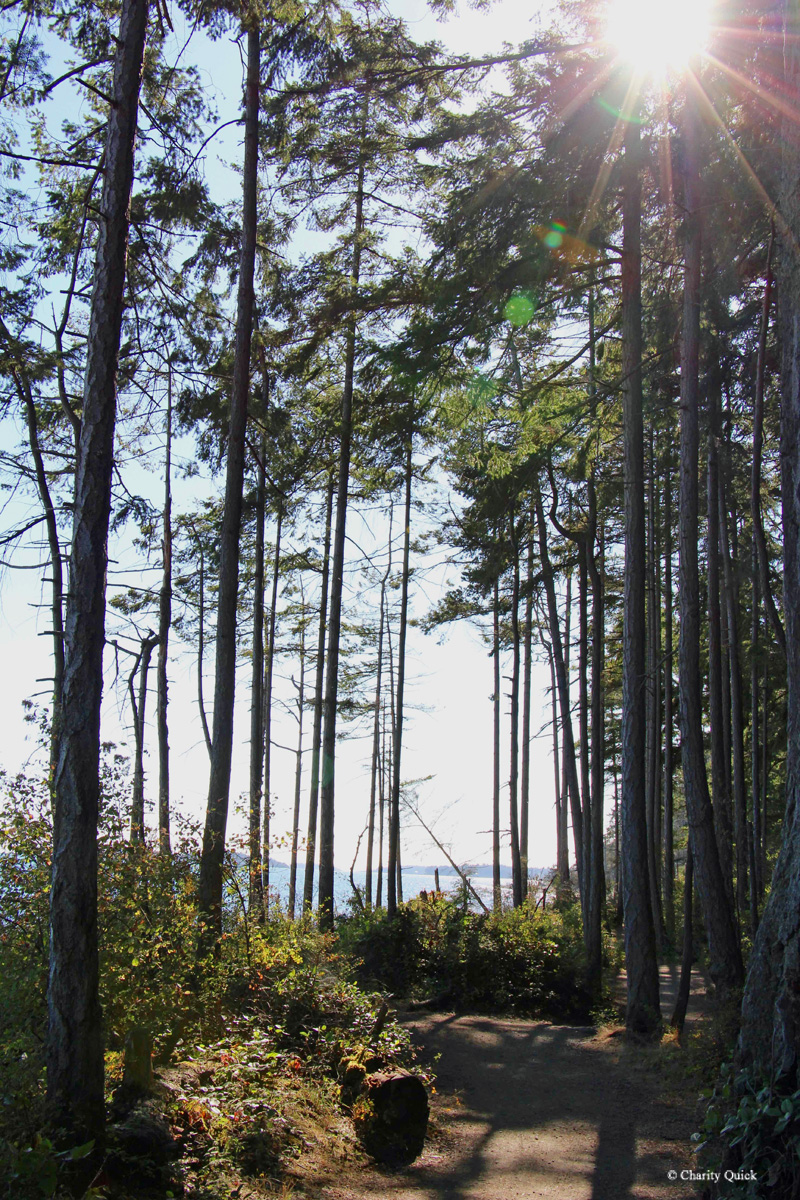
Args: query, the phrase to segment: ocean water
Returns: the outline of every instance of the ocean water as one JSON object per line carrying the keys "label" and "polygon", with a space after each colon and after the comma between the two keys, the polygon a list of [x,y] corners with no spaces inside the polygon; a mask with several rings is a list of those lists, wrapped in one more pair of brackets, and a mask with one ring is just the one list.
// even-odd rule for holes
{"label": "ocean water", "polygon": [[[431,892],[435,891],[435,878],[433,874],[418,874],[402,870],[403,899],[408,900],[424,891]],[[355,897],[348,873],[334,870],[334,903],[336,911],[345,914],[351,909],[349,902]],[[270,889],[285,907],[288,902],[289,880],[289,865],[270,862]],[[491,908],[492,880],[484,878],[473,878],[472,885],[487,905]],[[440,874],[440,887],[443,893],[456,893],[461,885],[459,876]],[[363,895],[366,879],[366,871],[360,870],[353,873],[353,878]],[[383,878],[383,903],[386,903],[386,873],[384,869]],[[302,890],[303,880],[302,869],[298,873],[298,890]],[[373,871],[373,898],[377,889],[377,873]],[[503,891],[510,890],[510,880],[503,879]],[[315,883],[314,903],[316,904],[316,887]]]}

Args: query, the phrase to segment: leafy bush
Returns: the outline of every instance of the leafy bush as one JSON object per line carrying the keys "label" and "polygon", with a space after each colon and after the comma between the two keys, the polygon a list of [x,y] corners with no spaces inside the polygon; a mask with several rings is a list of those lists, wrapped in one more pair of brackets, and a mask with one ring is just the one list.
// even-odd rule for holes
{"label": "leafy bush", "polygon": [[341,946],[355,961],[355,977],[362,985],[382,988],[410,998],[440,994],[457,1007],[488,1011],[511,1011],[568,1020],[587,1016],[591,1002],[584,984],[585,961],[579,913],[575,907],[542,912],[529,904],[497,914],[477,914],[441,894],[427,899],[416,898],[401,906],[391,922],[382,911],[354,916],[340,925]]}
{"label": "leafy bush", "polygon": [[692,1136],[698,1153],[704,1153],[704,1161],[720,1176],[716,1191],[719,1200],[766,1200],[767,1196],[795,1197],[800,1195],[800,1089],[789,1091],[772,1082],[757,1081],[746,1071],[735,1073],[731,1064],[723,1064],[720,1079],[711,1096],[701,1132]]}

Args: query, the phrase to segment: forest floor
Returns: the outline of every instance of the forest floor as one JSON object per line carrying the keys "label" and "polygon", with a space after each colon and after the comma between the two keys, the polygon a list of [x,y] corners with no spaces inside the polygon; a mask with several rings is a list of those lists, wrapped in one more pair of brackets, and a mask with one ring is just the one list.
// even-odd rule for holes
{"label": "forest floor", "polygon": [[[683,1050],[668,1039],[655,1048],[629,1047],[617,1026],[598,1029],[510,1018],[442,1014],[414,1015],[405,1019],[426,1060],[436,1057],[437,1093],[433,1098],[430,1136],[422,1157],[404,1170],[390,1171],[351,1160],[340,1176],[296,1181],[320,1200],[608,1200],[689,1200],[699,1194],[687,1173],[700,1170],[691,1153],[690,1135],[698,1126],[698,1085],[677,1064]],[[705,983],[695,970],[687,1026],[689,1039],[705,1009]],[[678,967],[661,968],[662,1011],[669,1016],[677,983]]]}

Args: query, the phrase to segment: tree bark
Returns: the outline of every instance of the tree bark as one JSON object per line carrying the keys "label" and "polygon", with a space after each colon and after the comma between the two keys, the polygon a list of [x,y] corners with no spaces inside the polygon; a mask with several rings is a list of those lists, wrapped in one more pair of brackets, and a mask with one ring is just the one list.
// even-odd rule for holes
{"label": "tree bark", "polygon": [[710,401],[707,470],[707,539],[706,543],[708,630],[708,700],[710,735],[711,789],[715,833],[720,862],[729,903],[733,905],[733,866],[732,857],[733,835],[730,796],[727,785],[725,721],[724,717],[725,701],[723,685],[722,623],[720,578],[719,477],[718,444],[719,424],[718,401],[718,380],[713,380],[709,392]]}
{"label": "tree bark", "polygon": [[159,765],[158,819],[159,825],[159,850],[161,854],[170,854],[170,788],[169,765],[168,710],[168,681],[167,674],[169,639],[172,615],[172,507],[171,484],[172,416],[172,382],[171,363],[168,364],[164,505],[162,519],[162,581],[159,596],[159,616],[157,672],[157,722]]}
{"label": "tree bark", "polygon": [[328,598],[334,481],[332,473],[329,477],[326,498],[326,511],[321,583],[317,648],[315,674],[314,713],[311,754],[311,774],[303,902],[306,912],[312,908],[319,794],[321,733],[322,729],[324,669]]}
{"label": "tree bark", "polygon": [[569,686],[560,627],[553,571],[547,544],[547,531],[538,481],[534,486],[534,500],[539,536],[541,573],[547,599],[548,619],[560,707],[562,749],[572,816],[579,890],[583,893],[583,845],[581,804],[569,696]]}
{"label": "tree bark", "polygon": [[401,602],[397,660],[397,684],[394,729],[392,797],[389,835],[387,885],[387,915],[390,919],[395,915],[399,892],[402,903],[402,881],[400,877],[400,797],[403,724],[409,582],[411,505],[413,465],[413,404],[409,401],[409,412],[405,468],[404,527],[403,557],[401,583]]}
{"label": "tree bark", "polygon": [[105,148],[105,171],[91,304],[81,429],[76,468],[69,588],[66,612],[62,723],[56,772],[50,915],[50,964],[48,989],[47,1102],[53,1125],[69,1130],[77,1139],[101,1137],[104,1123],[103,1058],[99,988],[97,909],[97,824],[99,792],[100,717],[105,626],[105,589],[116,400],[116,379],[126,271],[129,214],[139,96],[148,12],[147,0],[124,0],[114,62],[114,102],[109,109]]}
{"label": "tree bark", "polygon": [[278,510],[276,526],[270,611],[264,676],[263,713],[264,773],[264,796],[262,820],[262,851],[261,855],[265,916],[268,910],[270,871],[269,862],[271,809],[270,802],[271,785],[272,715],[272,699],[276,642],[277,606],[281,553],[281,541],[284,510],[282,497],[278,502]]}
{"label": "tree bark", "polygon": [[[320,813],[319,890],[318,901],[320,926],[324,930],[332,930],[334,915],[334,815],[335,751],[341,621],[346,524],[352,432],[352,415],[356,345],[356,316],[352,313],[347,322],[344,383],[342,397],[338,475],[336,494],[336,510],[324,700]],[[365,137],[369,100],[365,97],[355,201],[354,241],[350,285],[351,296],[355,296],[359,282],[364,222]]]}
{"label": "tree bark", "polygon": [[[264,913],[264,890],[261,845],[261,830],[264,751],[264,703],[263,698],[264,668],[265,530],[266,512],[266,433],[262,431],[257,468],[253,602],[253,624],[251,658],[250,760],[249,765],[249,885],[248,910],[255,921],[262,922]],[[265,371],[263,382],[264,418],[268,401],[267,389],[268,381]]]}
{"label": "tree bark", "polygon": [[296,753],[295,790],[294,799],[288,904],[289,915],[291,920],[295,918],[297,870],[302,773],[302,749],[305,697],[305,625],[301,622],[299,655],[300,665],[297,702],[298,708],[298,736]]}
{"label": "tree bark", "polygon": [[772,592],[769,566],[761,503],[761,476],[763,452],[763,424],[766,369],[766,354],[773,281],[772,270],[772,259],[775,229],[773,220],[768,249],[758,346],[753,414],[751,481],[750,503],[753,532],[756,547],[761,593],[764,599],[764,606],[777,643],[782,653],[786,656],[786,634]]}
{"label": "tree bark", "polygon": [[673,633],[672,556],[673,552],[672,529],[672,495],[671,456],[668,442],[664,482],[664,640],[664,791],[662,844],[663,848],[663,890],[666,931],[669,944],[675,946],[675,912],[674,889],[675,866],[674,857],[674,782]]}
{"label": "tree bark", "polygon": [[514,509],[509,513],[510,539],[513,561],[513,578],[511,604],[512,666],[510,704],[510,764],[509,787],[510,835],[512,866],[512,894],[514,907],[520,907],[523,901],[519,830],[518,795],[519,771],[519,709],[520,653],[519,606],[520,578],[519,547],[514,525]]}
{"label": "tree bark", "polygon": [[[151,656],[158,641],[157,635],[151,634],[141,640],[141,647],[129,679],[129,690],[132,711],[134,732],[134,766],[132,782],[132,796],[130,838],[131,844],[143,844],[145,840],[144,801],[144,769],[143,765],[144,749],[145,717],[148,675]],[[135,680],[137,673],[139,678],[138,699],[136,695]]]}
{"label": "tree bark", "polygon": [[699,189],[697,113],[690,97],[684,107],[684,145],[686,213],[685,218],[683,335],[681,353],[680,518],[680,602],[679,683],[683,773],[690,841],[709,946],[709,963],[712,980],[720,993],[730,993],[742,982],[743,968],[733,913],[727,898],[714,830],[703,743],[700,656],[700,602],[698,555],[699,342],[700,330],[701,236]]}
{"label": "tree bark", "polygon": [[207,931],[201,942],[201,952],[220,936],[222,920],[223,863],[229,799],[233,738],[239,557],[254,298],[254,277],[257,219],[257,185],[260,72],[260,36],[258,28],[247,31],[247,71],[245,106],[242,235],[239,270],[233,380],[227,450],[225,496],[220,541],[219,589],[217,612],[215,686],[210,773],[198,892],[198,908]]}
{"label": "tree bark", "polygon": [[502,894],[500,860],[501,829],[500,824],[500,706],[501,694],[499,606],[499,577],[493,580],[492,609],[493,711],[493,781],[492,804],[493,870],[493,906],[495,912],[500,912],[502,905]]}
{"label": "tree bark", "polygon": [[[383,645],[385,614],[385,589],[388,575],[388,571],[381,584],[379,634],[377,646],[377,659],[373,727],[373,734],[370,779],[370,797],[368,821],[365,902],[368,909],[372,907],[373,888],[372,883],[376,805],[380,748],[380,723]],[[390,542],[391,540],[391,523],[390,525]]]}
{"label": "tree bark", "polygon": [[531,709],[533,598],[534,569],[533,556],[533,535],[531,530],[527,541],[525,615],[523,650],[523,696],[520,801],[520,858],[523,892],[523,897],[527,898],[529,874],[529,829],[530,773]]}
{"label": "tree bark", "polygon": [[622,771],[622,870],[627,988],[626,1028],[630,1034],[654,1035],[660,1016],[659,987],[654,927],[649,888],[645,794],[645,540],[642,386],[641,246],[641,160],[640,129],[634,113],[626,127],[623,174],[622,330],[625,552],[623,639]]}
{"label": "tree bark", "polygon": [[733,774],[734,819],[736,842],[736,900],[739,914],[742,919],[748,909],[748,867],[749,863],[744,745],[745,740],[743,686],[738,626],[738,589],[735,578],[735,566],[732,560],[727,524],[727,510],[725,480],[721,476],[719,491],[721,547],[722,551],[724,589],[728,630],[728,652],[731,686],[731,730]]}
{"label": "tree bark", "polygon": [[661,892],[661,799],[660,794],[661,772],[661,628],[660,593],[658,574],[659,550],[657,542],[657,475],[651,425],[649,436],[649,477],[647,519],[647,669],[648,681],[647,704],[647,765],[646,788],[648,834],[648,859],[651,899],[656,939],[656,953],[661,957],[665,940]]}
{"label": "tree bark", "polygon": [[15,385],[25,408],[29,442],[33,459],[37,488],[45,517],[51,572],[51,611],[54,673],[53,680],[53,708],[51,721],[49,782],[52,790],[58,754],[64,668],[64,619],[63,568],[61,548],[56,515],[50,491],[38,434],[38,423],[35,405],[29,381],[15,370],[14,375]]}
{"label": "tree bark", "polygon": [[[770,891],[751,954],[742,1007],[742,1024],[737,1056],[739,1065],[751,1067],[758,1078],[782,1082],[792,1090],[797,1086],[800,1033],[800,808],[796,802],[800,783],[800,308],[800,268],[796,246],[800,233],[800,149],[793,135],[793,121],[784,119],[779,210],[779,316],[782,351],[781,390],[781,448],[784,549],[784,617],[786,624],[787,668],[787,729],[786,802],[780,849]],[[786,88],[794,94],[800,86],[800,45],[796,7],[784,4],[784,71]]]}

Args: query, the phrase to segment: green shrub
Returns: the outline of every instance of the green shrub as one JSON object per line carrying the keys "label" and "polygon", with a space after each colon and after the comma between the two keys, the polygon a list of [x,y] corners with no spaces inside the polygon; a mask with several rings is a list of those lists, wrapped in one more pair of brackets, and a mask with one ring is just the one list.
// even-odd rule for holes
{"label": "green shrub", "polygon": [[735,1073],[731,1064],[723,1064],[719,1081],[711,1096],[701,1132],[693,1135],[698,1154],[702,1154],[704,1165],[720,1175],[715,1194],[721,1200],[765,1200],[770,1196],[791,1197],[800,1195],[800,1090],[783,1089],[774,1083],[756,1080],[746,1071]]}
{"label": "green shrub", "polygon": [[588,1015],[590,1001],[584,985],[585,960],[579,913],[575,906],[542,912],[529,904],[497,914],[477,914],[441,894],[427,899],[416,898],[401,906],[391,922],[382,911],[353,916],[340,924],[341,948],[353,958],[356,979],[364,986],[383,988],[410,999],[440,995],[455,1007],[487,1011],[508,1011],[570,1020]]}

